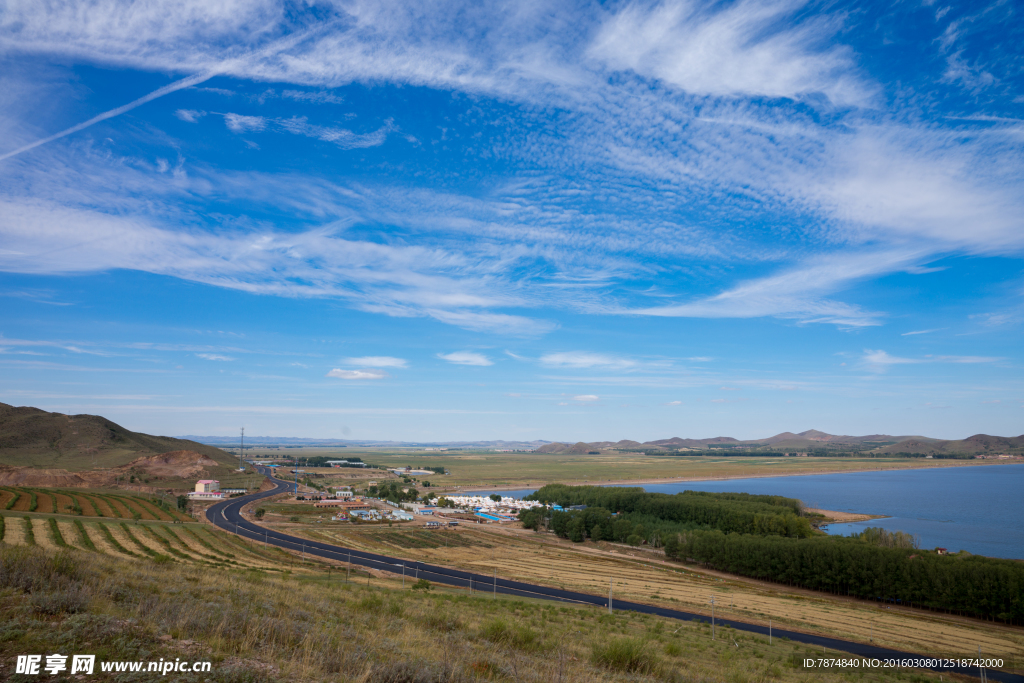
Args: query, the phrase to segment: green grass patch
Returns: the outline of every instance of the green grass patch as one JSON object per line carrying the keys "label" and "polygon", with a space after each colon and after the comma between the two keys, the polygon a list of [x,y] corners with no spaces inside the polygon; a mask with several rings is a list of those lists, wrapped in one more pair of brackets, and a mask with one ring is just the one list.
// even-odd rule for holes
{"label": "green grass patch", "polygon": [[658,667],[658,660],[651,647],[649,642],[635,637],[613,638],[602,642],[592,644],[591,662],[596,666],[635,674],[646,675],[654,673]]}
{"label": "green grass patch", "polygon": [[25,539],[27,545],[36,545],[36,543],[32,523],[32,518],[28,516],[23,517],[23,521],[25,528]]}
{"label": "green grass patch", "polygon": [[220,563],[225,560],[218,556],[199,552],[189,547],[171,526],[167,525],[159,525],[154,531],[161,530],[171,538],[183,549],[193,554],[211,561]]}
{"label": "green grass patch", "polygon": [[38,504],[38,497],[36,492],[32,491],[30,494],[30,499],[29,512],[33,512],[37,510]]}
{"label": "green grass patch", "polygon": [[81,545],[86,549],[92,551],[97,551],[97,550],[93,542],[86,532],[83,522],[80,520],[74,520],[73,525],[74,523]]}
{"label": "green grass patch", "polygon": [[7,503],[5,507],[6,510],[11,510],[20,498],[21,493],[17,491],[10,491],[13,493],[13,497]]}
{"label": "green grass patch", "polygon": [[124,518],[117,506],[112,499],[112,497],[107,495],[97,495],[97,497],[104,501],[111,510],[114,517],[119,518]]}
{"label": "green grass patch", "polygon": [[232,554],[215,547],[210,543],[206,539],[202,538],[203,532],[198,533],[189,527],[184,530],[189,534],[205,548],[210,551],[224,557],[233,559],[235,556]]}
{"label": "green grass patch", "polygon": [[138,557],[138,555],[121,545],[113,535],[108,527],[102,523],[97,524],[105,536],[106,540],[117,550],[122,553],[134,557]]}
{"label": "green grass patch", "polygon": [[60,531],[56,518],[51,517],[48,520],[49,531],[51,538],[55,545],[62,548],[68,547],[68,546]]}
{"label": "green grass patch", "polygon": [[[84,500],[88,503],[97,517],[104,517],[94,499],[90,497],[83,494],[73,494],[69,493],[68,495],[73,495],[74,499],[79,501]],[[81,502],[78,503],[81,505]]]}
{"label": "green grass patch", "polygon": [[169,553],[181,559],[188,561],[194,559],[183,553],[176,548],[172,546],[169,540],[159,535],[151,528],[147,525],[142,525],[141,528],[145,534],[152,538],[162,545]]}
{"label": "green grass patch", "polygon": [[145,554],[155,558],[158,553],[146,546],[134,536],[129,525],[121,521],[120,525],[126,536],[137,548]]}

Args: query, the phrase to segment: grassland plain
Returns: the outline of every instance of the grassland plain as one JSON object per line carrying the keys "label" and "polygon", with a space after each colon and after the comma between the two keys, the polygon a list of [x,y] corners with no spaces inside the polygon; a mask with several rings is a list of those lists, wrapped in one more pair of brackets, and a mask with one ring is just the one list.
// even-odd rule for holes
{"label": "grassland plain", "polygon": [[611,580],[616,597],[709,615],[711,596],[715,596],[718,616],[767,625],[770,620],[779,627],[842,638],[931,655],[967,655],[981,648],[982,652],[999,653],[1016,672],[1024,668],[1024,629],[923,610],[896,608],[738,577],[666,560],[662,552],[606,542],[574,544],[549,534],[503,528],[491,525],[451,530],[427,530],[410,526],[313,524],[307,523],[279,525],[282,531],[364,550],[475,571],[486,575],[495,572],[501,577],[596,594],[606,594]]}
{"label": "grassland plain", "polygon": [[[600,610],[433,587],[430,591],[403,588],[399,577],[356,571],[347,582],[342,572],[305,571],[276,573],[237,567],[218,567],[84,551],[0,544],[0,658],[6,663],[23,653],[94,653],[102,661],[211,660],[214,671],[197,676],[194,680],[231,683],[274,681],[455,682],[479,680],[549,682],[721,681],[748,683],[759,681],[938,681],[940,674],[889,670],[806,672],[799,660],[822,653],[778,638],[770,645],[766,638],[719,627],[714,640],[709,627],[624,612],[609,615]],[[114,675],[98,674],[95,680],[115,680]],[[166,680],[193,680],[188,673]]]}
{"label": "grassland plain", "polygon": [[[288,456],[307,457],[321,456],[342,459],[355,456],[370,464],[391,468],[425,466],[446,467],[450,475],[421,475],[416,478],[444,488],[488,488],[509,489],[539,487],[547,483],[599,484],[614,483],[665,483],[669,481],[724,479],[933,467],[983,466],[999,462],[994,460],[928,460],[921,458],[793,457],[696,456],[648,455],[641,453],[616,452],[585,455],[522,453],[462,452],[440,455],[433,452],[313,448],[289,449]],[[326,474],[344,484],[351,480],[361,481],[379,477],[379,473],[348,469],[304,468],[309,473]],[[281,452],[255,450],[246,457],[282,457]]]}

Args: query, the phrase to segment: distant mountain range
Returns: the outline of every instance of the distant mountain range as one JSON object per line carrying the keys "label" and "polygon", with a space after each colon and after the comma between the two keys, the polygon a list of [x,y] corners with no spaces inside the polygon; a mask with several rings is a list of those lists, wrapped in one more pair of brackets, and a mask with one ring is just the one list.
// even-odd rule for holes
{"label": "distant mountain range", "polygon": [[[267,446],[349,447],[410,448],[437,447],[446,448],[471,448],[523,450],[533,450],[550,442],[542,440],[528,441],[506,441],[502,440],[486,441],[417,442],[374,440],[321,439],[293,437],[257,436],[245,435],[245,447],[252,445]],[[240,443],[240,436],[210,436],[188,435],[179,438],[227,448],[237,447]]]}
{"label": "distant mountain range", "polygon": [[[644,442],[630,440],[568,443],[543,441],[477,441],[417,442],[370,440],[319,439],[295,437],[245,436],[246,445],[407,448],[530,450],[542,453],[586,454],[592,451],[627,450],[656,450],[759,449],[789,452],[801,452],[820,449],[869,451],[875,453],[953,454],[1020,453],[1024,450],[1024,436],[1003,437],[978,434],[962,440],[943,440],[922,436],[897,436],[881,434],[862,436],[832,435],[815,429],[797,433],[785,432],[761,439],[743,440],[722,436],[698,439],[676,437]],[[137,458],[174,451],[193,451],[229,466],[232,461],[229,455],[215,446],[234,447],[239,443],[236,436],[189,436],[178,438],[133,432],[101,416],[52,413],[31,407],[16,407],[0,402],[0,465],[15,466],[57,467],[74,470],[123,465]]]}
{"label": "distant mountain range", "polygon": [[763,439],[743,440],[723,436],[701,439],[676,437],[640,443],[630,440],[574,443],[553,442],[536,448],[537,452],[550,453],[582,454],[607,450],[706,450],[711,448],[769,449],[778,451],[799,452],[822,449],[832,450],[853,449],[878,453],[910,453],[930,455],[953,453],[980,454],[1018,451],[1024,447],[1024,435],[1016,437],[1002,437],[979,434],[960,440],[944,440],[921,436],[898,436],[879,434],[863,436],[834,435],[812,429],[800,433],[784,432]]}

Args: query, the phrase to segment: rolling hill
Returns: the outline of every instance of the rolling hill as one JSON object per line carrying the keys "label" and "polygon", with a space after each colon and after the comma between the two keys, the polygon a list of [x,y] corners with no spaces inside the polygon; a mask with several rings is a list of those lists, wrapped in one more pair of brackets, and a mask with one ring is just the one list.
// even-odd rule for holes
{"label": "rolling hill", "polygon": [[581,454],[597,450],[663,450],[667,451],[732,447],[743,449],[769,449],[775,451],[842,450],[846,449],[875,454],[896,454],[907,453],[928,455],[951,454],[1018,453],[1024,450],[1024,435],[1017,437],[1004,437],[979,434],[960,440],[944,440],[921,436],[898,436],[879,434],[862,436],[834,435],[816,430],[808,430],[800,433],[784,432],[763,439],[743,440],[723,436],[701,439],[675,437],[640,443],[626,440],[615,442],[608,441],[570,444],[554,442],[537,449],[539,453]]}
{"label": "rolling hill", "polygon": [[123,466],[141,458],[177,451],[190,451],[224,466],[237,466],[237,459],[219,448],[192,441],[163,436],[155,436],[131,431],[103,417],[94,415],[69,415],[48,412],[32,407],[18,407],[0,403],[0,464],[17,467],[57,468],[69,471],[75,471]]}

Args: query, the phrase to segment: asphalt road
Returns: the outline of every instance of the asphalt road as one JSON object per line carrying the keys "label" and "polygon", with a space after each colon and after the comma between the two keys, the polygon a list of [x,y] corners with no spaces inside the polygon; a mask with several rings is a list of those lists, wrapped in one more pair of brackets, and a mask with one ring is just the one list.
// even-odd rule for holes
{"label": "asphalt road", "polygon": [[[523,596],[608,608],[608,596],[599,596],[520,582],[356,550],[292,536],[268,529],[245,520],[241,514],[241,509],[255,501],[289,491],[294,484],[272,477],[269,468],[256,467],[276,484],[275,489],[231,499],[211,506],[206,513],[208,520],[216,526],[240,536],[309,555],[397,573],[403,573],[413,581],[420,578],[477,592]],[[927,655],[905,652],[822,636],[790,631],[772,627],[772,638],[786,637],[792,641],[822,648],[821,658],[847,658],[851,655],[878,661],[881,668],[888,662],[911,659],[930,659],[951,653]],[[613,595],[613,609],[652,614],[684,621],[711,622],[708,616],[639,603],[615,600]],[[715,618],[716,625],[726,625],[740,631],[769,636],[769,627],[727,619]],[[989,680],[1005,683],[1024,683],[1024,676],[988,669],[985,673]],[[982,674],[977,667],[923,667],[937,671],[978,677]]]}

